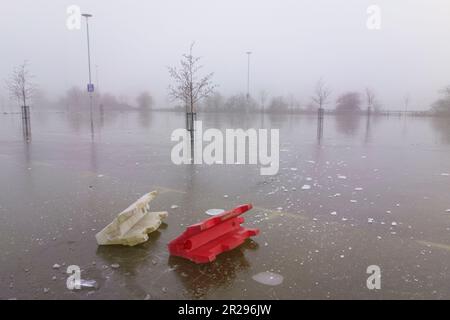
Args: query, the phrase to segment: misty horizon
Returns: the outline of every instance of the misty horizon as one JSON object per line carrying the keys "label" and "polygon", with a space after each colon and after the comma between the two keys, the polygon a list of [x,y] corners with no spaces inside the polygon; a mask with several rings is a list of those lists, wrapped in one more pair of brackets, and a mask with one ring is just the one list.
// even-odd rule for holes
{"label": "misty horizon", "polygon": [[[94,16],[90,19],[91,49],[93,82],[101,93],[109,92],[131,104],[140,92],[147,91],[155,98],[155,107],[164,108],[174,105],[169,101],[167,89],[171,82],[167,68],[179,64],[182,54],[187,52],[192,41],[195,41],[194,55],[202,57],[203,72],[214,72],[213,82],[218,85],[216,91],[228,96],[247,92],[247,51],[251,51],[250,94],[256,97],[261,90],[267,91],[270,97],[292,96],[303,105],[307,105],[318,80],[322,77],[332,90],[330,108],[334,108],[338,96],[349,91],[363,92],[366,87],[373,88],[384,109],[402,110],[405,95],[410,96],[409,110],[427,110],[438,97],[438,91],[449,84],[450,67],[447,60],[450,55],[450,43],[443,41],[450,37],[450,7],[446,1],[429,1],[425,4],[420,1],[377,1],[382,11],[380,30],[369,30],[366,25],[368,1],[284,1],[280,3],[273,1],[222,2],[207,1],[155,3],[133,2],[132,6],[122,1],[73,2],[31,1],[3,3],[3,10],[7,13],[0,23],[4,33],[4,45],[0,67],[2,79],[6,79],[14,67],[27,60],[36,85],[51,99],[59,99],[71,87],[76,86],[84,90],[88,80],[85,25],[83,19],[79,30],[69,30],[66,25],[68,7],[74,4]],[[8,98],[7,91],[2,85],[0,92],[4,105]]]}

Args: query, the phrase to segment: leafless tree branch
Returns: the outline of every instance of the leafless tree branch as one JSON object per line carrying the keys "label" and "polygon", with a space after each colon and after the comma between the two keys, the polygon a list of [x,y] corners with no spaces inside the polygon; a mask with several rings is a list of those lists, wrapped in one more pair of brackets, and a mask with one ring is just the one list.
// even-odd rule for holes
{"label": "leafless tree branch", "polygon": [[190,112],[194,112],[194,107],[197,102],[204,98],[206,98],[211,95],[216,87],[212,82],[213,73],[210,73],[205,76],[199,78],[198,73],[203,66],[200,63],[200,57],[195,57],[192,52],[195,42],[193,42],[190,47],[189,53],[183,55],[180,63],[181,67],[169,67],[168,70],[174,84],[169,86],[169,95],[172,100],[180,100],[185,104],[186,110],[190,110]]}
{"label": "leafless tree branch", "polygon": [[17,99],[18,103],[26,106],[28,101],[32,97],[35,87],[32,81],[33,76],[30,73],[28,69],[28,64],[25,60],[21,65],[17,66],[8,80],[6,80],[6,86],[10,94],[11,98]]}

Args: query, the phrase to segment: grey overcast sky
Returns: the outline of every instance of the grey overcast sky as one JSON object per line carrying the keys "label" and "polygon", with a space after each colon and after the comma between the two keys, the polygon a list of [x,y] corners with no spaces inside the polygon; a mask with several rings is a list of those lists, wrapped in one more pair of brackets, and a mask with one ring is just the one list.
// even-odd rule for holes
{"label": "grey overcast sky", "polygon": [[[186,52],[191,41],[196,41],[195,54],[202,56],[205,71],[213,71],[220,92],[226,95],[245,91],[247,66],[245,51],[252,50],[251,79],[251,93],[255,95],[264,88],[272,95],[294,94],[303,104],[308,101],[315,84],[322,75],[332,89],[334,98],[345,90],[363,90],[367,85],[373,88],[386,108],[400,110],[405,93],[411,95],[411,109],[425,109],[437,96],[437,90],[450,83],[450,1],[446,0],[290,0],[168,0],[164,1],[124,0],[67,1],[63,0],[1,0],[1,44],[0,77],[7,78],[14,66],[28,59],[36,82],[51,96],[61,95],[65,90],[74,85],[84,88],[87,82],[86,32],[84,22],[79,30],[69,30],[66,26],[68,5],[78,5],[82,12],[88,12],[94,15],[91,21],[92,65],[98,65],[100,90],[129,97],[131,102],[139,91],[148,90],[155,96],[159,107],[167,104],[167,87],[170,82],[166,66],[177,64],[182,53]],[[366,25],[368,6],[374,4],[381,8],[381,30],[369,30]],[[2,85],[1,95],[7,95]]]}

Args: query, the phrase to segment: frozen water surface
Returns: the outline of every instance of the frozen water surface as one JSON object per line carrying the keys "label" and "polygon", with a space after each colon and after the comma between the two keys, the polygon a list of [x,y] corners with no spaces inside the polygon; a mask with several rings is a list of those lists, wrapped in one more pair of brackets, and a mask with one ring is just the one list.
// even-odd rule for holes
{"label": "frozen water surface", "polygon": [[[185,115],[172,112],[106,112],[102,114],[94,108],[94,138],[90,133],[89,112],[72,113],[32,112],[32,141],[25,142],[22,135],[20,114],[0,114],[0,299],[106,299],[110,298],[147,299],[224,299],[377,298],[436,298],[449,299],[450,231],[449,201],[450,179],[444,173],[450,172],[450,124],[446,119],[390,117],[325,117],[323,138],[317,141],[317,118],[313,116],[199,114],[205,128],[280,128],[280,138],[280,170],[276,176],[261,176],[257,165],[173,165],[170,160],[172,130],[185,126]],[[220,256],[211,264],[197,265],[183,259],[169,256],[166,244],[183,232],[187,226],[205,219],[205,211],[211,208],[230,209],[242,203],[252,203],[255,207],[244,215],[246,226],[260,228],[260,234],[237,248]],[[151,211],[169,211],[169,216],[157,231],[151,233],[149,241],[136,247],[96,246],[95,235],[121,211],[145,193],[158,189],[160,194],[151,205]],[[66,288],[67,268],[72,265],[80,266],[81,275],[93,288],[71,291]],[[366,270],[370,264],[380,265],[384,290],[375,293],[365,288]],[[252,277],[264,269],[290,280],[264,290]],[[306,182],[312,188],[307,191],[301,191]]]}

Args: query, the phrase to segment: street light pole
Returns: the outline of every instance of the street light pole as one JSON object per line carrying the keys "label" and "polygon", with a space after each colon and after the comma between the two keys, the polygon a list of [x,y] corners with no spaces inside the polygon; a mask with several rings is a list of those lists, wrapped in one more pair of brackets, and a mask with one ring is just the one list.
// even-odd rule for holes
{"label": "street light pole", "polygon": [[247,51],[246,53],[248,57],[248,64],[247,81],[247,100],[249,100],[250,96],[250,88],[249,90],[250,86],[250,56],[252,52],[251,51]]}
{"label": "street light pole", "polygon": [[93,16],[90,14],[85,13],[81,15],[86,18],[87,41],[88,64],[89,80],[88,86],[87,87],[89,95],[90,107],[91,132],[92,137],[94,133],[93,116],[93,106],[92,101],[93,97],[92,95],[93,89],[91,73],[90,49],[89,28],[88,19]]}

